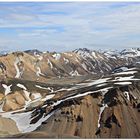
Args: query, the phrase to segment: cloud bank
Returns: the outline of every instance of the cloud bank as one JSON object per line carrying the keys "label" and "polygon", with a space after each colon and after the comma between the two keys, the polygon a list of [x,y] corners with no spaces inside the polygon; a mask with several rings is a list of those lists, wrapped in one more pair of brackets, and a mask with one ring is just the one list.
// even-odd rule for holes
{"label": "cloud bank", "polygon": [[13,51],[15,50],[38,49],[44,51],[46,50],[51,51],[66,51],[85,47],[91,49],[112,49],[117,48],[119,49],[133,47],[140,47],[140,3],[138,2],[61,2],[57,3],[53,2],[15,2],[11,3],[9,2],[5,3],[0,1],[0,50],[9,50]]}

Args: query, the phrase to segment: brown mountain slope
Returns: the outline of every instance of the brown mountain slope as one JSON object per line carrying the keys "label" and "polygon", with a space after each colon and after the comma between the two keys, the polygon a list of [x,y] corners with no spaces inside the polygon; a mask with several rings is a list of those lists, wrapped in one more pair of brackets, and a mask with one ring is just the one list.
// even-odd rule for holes
{"label": "brown mountain slope", "polygon": [[[86,53],[86,55],[80,54],[75,52],[57,53],[50,53],[46,52],[46,53],[35,54],[31,54],[24,52],[16,52],[9,54],[5,56],[0,56],[0,71],[1,78],[5,76],[5,77],[16,78],[21,78],[25,80],[34,80],[45,81],[50,78],[52,77],[56,77],[60,78],[61,77],[76,76],[92,74],[107,73],[116,67],[119,66],[125,65],[126,63],[130,63],[126,60],[121,58],[110,58],[103,54],[104,53],[94,52]],[[5,69],[3,67],[4,65]]]}
{"label": "brown mountain slope", "polygon": [[[105,109],[101,115],[100,123],[100,127],[98,129],[98,122],[100,109],[99,106],[99,101],[100,103],[99,97],[87,96],[83,99],[79,101],[78,99],[76,104],[76,101],[73,101],[73,103],[66,103],[62,105],[61,111],[58,111],[53,117],[49,119],[38,128],[37,131],[44,131],[49,133],[54,132],[58,135],[66,134],[71,135],[78,136],[82,138],[136,138],[140,137],[140,128],[139,119],[140,115],[138,110],[136,106],[138,105],[138,103],[135,107],[133,103],[133,98],[129,103],[126,98],[125,100],[123,94],[120,90],[116,90],[116,95],[115,94],[117,101],[112,102],[114,101],[109,102],[109,107],[105,108]],[[110,94],[113,94],[115,91],[111,91]],[[132,93],[134,92],[133,90]]]}
{"label": "brown mountain slope", "polygon": [[[82,138],[140,138],[140,126],[139,121],[140,101],[139,92],[140,88],[139,69],[133,68],[127,70],[127,71],[115,73],[98,79],[86,79],[73,85],[67,85],[63,81],[63,87],[61,82],[61,84],[53,85],[53,92],[49,91],[49,89],[47,94],[47,89],[40,89],[31,87],[36,84],[34,83],[29,86],[26,82],[22,83],[28,90],[31,94],[39,92],[43,96],[49,97],[51,94],[52,98],[40,99],[38,100],[43,102],[42,103],[33,105],[33,100],[30,102],[25,102],[26,106],[23,104],[24,109],[16,109],[16,112],[12,111],[11,113],[5,112],[1,113],[2,118],[10,118],[14,120],[19,130],[20,131],[18,135],[9,136],[11,137],[32,138],[41,136],[48,138],[59,138],[66,137],[73,138],[77,137]],[[40,87],[51,87],[52,85],[44,85],[40,83]],[[13,93],[6,95],[6,99],[9,96],[14,96]],[[23,96],[21,89],[18,89]],[[17,83],[23,82],[22,80]],[[12,86],[16,87],[16,84]],[[17,91],[17,88],[13,89]],[[35,135],[40,134],[37,136]]]}
{"label": "brown mountain slope", "polygon": [[[27,52],[17,52],[0,57],[0,122],[1,128],[0,133],[0,137],[15,138],[91,138],[140,138],[140,125],[139,121],[140,113],[140,69],[139,64],[129,65],[125,66],[125,62],[129,63],[130,59],[114,57],[107,56],[102,53],[96,52],[91,52],[87,50],[77,52],[57,53],[48,53],[50,52],[36,54]],[[122,66],[118,68],[114,66]],[[11,125],[14,128],[11,130]]]}

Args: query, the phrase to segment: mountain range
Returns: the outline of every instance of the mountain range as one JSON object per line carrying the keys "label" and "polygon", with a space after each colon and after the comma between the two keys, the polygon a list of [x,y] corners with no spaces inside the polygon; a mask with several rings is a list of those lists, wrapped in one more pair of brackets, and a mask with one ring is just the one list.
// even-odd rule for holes
{"label": "mountain range", "polygon": [[59,53],[57,52],[43,52],[36,50],[19,51],[10,53],[5,53],[0,55],[0,137],[5,138],[140,138],[140,125],[139,121],[140,115],[140,48],[132,48],[119,51],[100,51],[90,50],[86,48],[80,48],[73,51]]}

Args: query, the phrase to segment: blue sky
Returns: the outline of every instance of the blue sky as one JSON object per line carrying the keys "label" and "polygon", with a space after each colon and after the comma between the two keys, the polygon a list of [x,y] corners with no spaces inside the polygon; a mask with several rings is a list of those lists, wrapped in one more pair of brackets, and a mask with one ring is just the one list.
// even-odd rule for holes
{"label": "blue sky", "polygon": [[44,51],[66,51],[73,50],[77,48],[87,48],[95,50],[104,49],[102,50],[113,49],[119,49],[134,47],[140,47],[140,2],[27,2],[0,2],[0,51],[12,51],[32,49],[38,49]]}

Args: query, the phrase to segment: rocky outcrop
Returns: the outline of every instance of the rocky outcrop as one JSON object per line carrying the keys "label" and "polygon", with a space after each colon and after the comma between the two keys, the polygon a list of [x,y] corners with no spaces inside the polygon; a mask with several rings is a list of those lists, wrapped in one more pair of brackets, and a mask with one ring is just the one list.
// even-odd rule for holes
{"label": "rocky outcrop", "polygon": [[[58,135],[66,134],[80,137],[81,138],[139,138],[140,136],[140,129],[139,118],[140,116],[138,108],[139,104],[137,103],[136,107],[133,106],[134,98],[131,98],[130,101],[127,100],[123,92],[121,92],[122,88],[118,89],[112,90],[109,92],[105,94],[107,95],[103,98],[104,102],[108,104],[108,107],[105,108],[101,115],[101,117],[99,121],[100,107],[99,102],[102,101],[100,97],[100,92],[99,94],[98,92],[99,96],[86,96],[85,98],[77,100],[69,101],[64,103],[59,111],[49,119],[40,126],[37,130],[38,131],[55,132],[57,136]],[[132,93],[136,91],[132,91],[131,86],[127,89]],[[100,124],[100,127],[98,127],[98,120]],[[140,93],[136,93],[134,94],[138,94]],[[112,99],[115,98],[115,100]]]}

